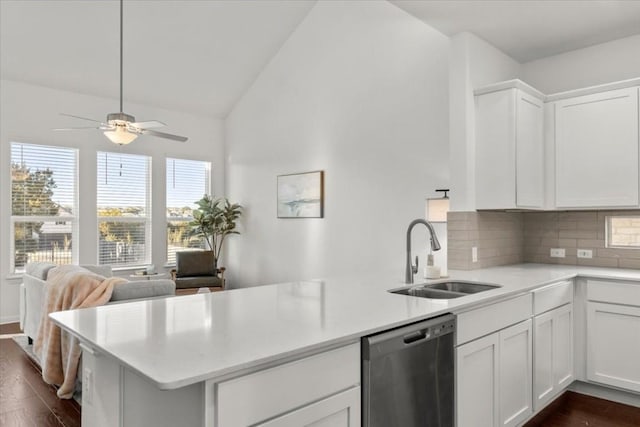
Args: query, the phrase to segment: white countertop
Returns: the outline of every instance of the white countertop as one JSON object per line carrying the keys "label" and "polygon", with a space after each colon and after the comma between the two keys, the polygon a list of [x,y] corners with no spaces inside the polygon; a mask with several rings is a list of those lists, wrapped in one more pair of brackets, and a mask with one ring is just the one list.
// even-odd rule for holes
{"label": "white countertop", "polygon": [[[303,354],[334,345],[356,342],[362,336],[445,313],[463,311],[480,304],[524,292],[554,282],[579,276],[640,281],[640,271],[540,264],[522,264],[469,271],[450,271],[450,278],[498,284],[501,288],[450,300],[432,300],[388,293],[388,289],[406,286],[397,278],[342,278],[270,285],[213,293],[140,301],[50,314],[54,322],[79,337],[97,351],[114,358],[162,389],[172,389],[271,363],[277,360]],[[424,282],[416,275],[416,283]]]}

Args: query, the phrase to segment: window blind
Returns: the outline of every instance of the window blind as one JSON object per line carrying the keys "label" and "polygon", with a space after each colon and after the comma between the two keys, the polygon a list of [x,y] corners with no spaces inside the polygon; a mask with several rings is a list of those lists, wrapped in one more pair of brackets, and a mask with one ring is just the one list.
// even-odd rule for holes
{"label": "window blind", "polygon": [[171,265],[175,264],[175,253],[180,250],[191,248],[203,248],[204,240],[190,234],[188,224],[193,218],[192,211],[197,208],[196,201],[202,198],[204,194],[210,194],[211,166],[210,162],[182,159],[166,158],[166,189],[167,243],[167,263]]}
{"label": "window blind", "polygon": [[23,272],[25,264],[29,262],[45,261],[60,264],[74,263],[77,259],[77,158],[77,150],[69,148],[12,142],[11,147],[11,222],[12,246],[11,271],[15,273]]}
{"label": "window blind", "polygon": [[151,158],[148,156],[107,152],[97,152],[97,209],[99,238],[98,263],[103,265],[122,266],[134,266],[151,263],[151,207],[150,174]]}

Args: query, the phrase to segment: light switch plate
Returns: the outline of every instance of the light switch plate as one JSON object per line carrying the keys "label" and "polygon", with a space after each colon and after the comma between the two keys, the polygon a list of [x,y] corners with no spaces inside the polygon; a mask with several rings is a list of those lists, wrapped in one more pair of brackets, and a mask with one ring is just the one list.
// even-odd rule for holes
{"label": "light switch plate", "polygon": [[580,258],[592,258],[593,256],[592,250],[582,249],[578,249],[577,252],[577,257]]}
{"label": "light switch plate", "polygon": [[478,252],[477,247],[472,247],[472,262],[475,263],[478,261]]}
{"label": "light switch plate", "polygon": [[565,249],[563,248],[551,248],[550,251],[550,257],[560,258],[564,258],[565,256]]}

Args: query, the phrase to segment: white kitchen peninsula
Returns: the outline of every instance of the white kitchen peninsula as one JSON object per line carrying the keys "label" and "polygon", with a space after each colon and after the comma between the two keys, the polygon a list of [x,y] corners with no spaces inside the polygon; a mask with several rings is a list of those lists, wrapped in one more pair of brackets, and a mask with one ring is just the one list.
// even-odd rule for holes
{"label": "white kitchen peninsula", "polygon": [[79,338],[83,347],[83,424],[92,426],[167,425],[231,427],[235,425],[287,426],[319,421],[331,425],[351,426],[360,424],[360,337],[394,327],[450,312],[457,313],[526,293],[545,285],[581,276],[610,280],[626,280],[640,283],[640,272],[633,270],[524,264],[479,270],[450,272],[454,278],[499,284],[502,288],[450,300],[431,300],[387,293],[388,289],[404,286],[397,278],[350,278],[281,284],[213,293],[145,301],[51,314],[56,323]]}

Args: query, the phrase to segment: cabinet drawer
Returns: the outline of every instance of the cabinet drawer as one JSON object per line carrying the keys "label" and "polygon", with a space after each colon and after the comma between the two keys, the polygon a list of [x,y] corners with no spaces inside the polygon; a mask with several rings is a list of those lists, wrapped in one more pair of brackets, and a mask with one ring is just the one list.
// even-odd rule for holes
{"label": "cabinet drawer", "polygon": [[589,279],[587,289],[587,300],[594,301],[607,302],[617,304],[640,306],[640,282],[623,282],[599,280],[595,280]]}
{"label": "cabinet drawer", "polygon": [[534,315],[540,314],[555,308],[573,301],[573,281],[562,281],[564,282],[557,283],[538,289],[533,292],[534,296]]}
{"label": "cabinet drawer", "polygon": [[218,426],[230,427],[251,425],[279,415],[360,384],[360,344],[356,343],[272,368],[220,383],[217,387]]}
{"label": "cabinet drawer", "polygon": [[499,330],[532,317],[532,296],[530,293],[524,295],[483,307],[466,312],[457,314],[457,333],[456,344],[458,345]]}

